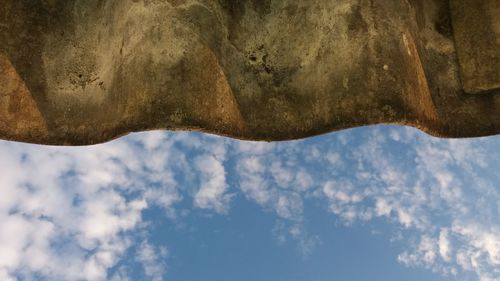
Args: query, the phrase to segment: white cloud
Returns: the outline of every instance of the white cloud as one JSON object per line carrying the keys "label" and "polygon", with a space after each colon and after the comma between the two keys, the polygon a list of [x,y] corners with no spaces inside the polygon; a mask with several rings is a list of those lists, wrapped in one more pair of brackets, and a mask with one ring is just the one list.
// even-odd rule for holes
{"label": "white cloud", "polygon": [[124,253],[128,246],[127,240],[120,237],[130,230],[136,228],[141,220],[141,212],[147,205],[145,200],[128,200],[119,192],[119,188],[125,188],[134,181],[126,177],[126,158],[129,148],[123,145],[94,147],[92,153],[78,153],[80,149],[70,150],[62,148],[44,148],[3,142],[0,148],[3,157],[0,163],[3,172],[0,182],[3,199],[0,203],[0,271],[9,273],[11,278],[22,276],[28,278],[34,274],[38,274],[54,280],[106,280],[107,270],[117,262],[119,256]]}
{"label": "white cloud", "polygon": [[[315,141],[311,148],[307,144],[294,144],[301,149],[286,149],[283,144],[274,145],[272,150],[266,151],[265,157],[260,153],[246,152],[240,155],[238,174],[241,189],[252,199],[260,198],[254,194],[265,194],[265,200],[255,200],[264,206],[272,206],[282,219],[289,216],[284,207],[288,205],[287,197],[281,197],[283,189],[296,191],[302,198],[302,202],[308,198],[324,198],[328,205],[327,209],[348,224],[370,220],[375,216],[387,219],[405,234],[400,236],[409,244],[398,259],[405,265],[423,267],[445,275],[472,274],[478,279],[500,278],[498,246],[500,239],[496,231],[489,226],[500,226],[500,193],[498,189],[499,176],[490,168],[500,165],[495,139],[457,140],[441,140],[428,137],[413,129],[392,129],[372,128],[363,132],[354,130],[323,142]],[[310,176],[309,188],[315,186],[314,190],[300,189],[297,175],[303,171]],[[469,232],[458,231],[459,223],[469,226]],[[343,145],[354,144],[354,149],[346,149]],[[475,228],[470,228],[471,217],[476,223]],[[302,209],[300,213],[301,220],[307,220]],[[306,164],[296,161],[296,159],[306,159]],[[306,153],[314,153],[315,157],[309,157]],[[318,151],[329,151],[321,156]]]}
{"label": "white cloud", "polygon": [[[35,276],[44,280],[128,280],[125,270],[118,270],[113,277],[107,272],[121,260],[133,244],[135,234],[146,226],[143,222],[142,211],[155,205],[161,208],[171,217],[175,217],[174,204],[182,199],[176,176],[175,170],[189,170],[195,167],[185,161],[185,151],[180,151],[179,146],[198,149],[197,140],[177,135],[177,139],[165,133],[152,133],[140,137],[136,135],[107,144],[89,147],[45,147],[6,142],[0,142],[0,230],[0,280],[18,279],[29,280]],[[214,157],[223,157],[223,152],[212,141],[206,140]],[[209,186],[217,186],[219,177],[208,177]],[[192,180],[189,174],[185,172],[187,180]],[[163,280],[156,276],[154,280]]]}
{"label": "white cloud", "polygon": [[341,161],[341,155],[337,152],[328,152],[326,156],[326,160],[332,165],[338,165]]}
{"label": "white cloud", "polygon": [[147,241],[143,241],[139,247],[137,251],[137,259],[142,265],[144,271],[149,280],[155,281],[159,281],[164,280],[163,278],[166,272],[166,266],[164,261],[168,253],[167,248],[157,249]]}
{"label": "white cloud", "polygon": [[232,196],[226,193],[228,186],[226,182],[225,171],[223,164],[213,156],[203,156],[195,159],[195,164],[200,175],[200,187],[194,197],[194,202],[196,207],[204,209],[212,209],[219,213],[223,213],[227,211],[228,205]]}
{"label": "white cloud", "polygon": [[287,219],[293,220],[300,219],[303,211],[303,202],[301,197],[297,193],[291,192],[289,193],[283,193],[278,196],[277,201],[275,205],[275,209],[278,216],[282,218]]}
{"label": "white cloud", "polygon": [[500,177],[492,167],[499,167],[498,140],[437,140],[411,129],[392,129],[371,128],[340,133],[312,142],[261,143],[230,141],[222,138],[183,133],[168,134],[158,133],[135,135],[105,145],[77,148],[42,147],[4,142],[0,144],[0,280],[41,276],[47,280],[101,280],[128,281],[129,272],[122,266],[109,277],[109,269],[117,265],[134,246],[137,250],[137,261],[143,266],[145,276],[152,280],[161,280],[165,274],[165,251],[146,241],[137,245],[136,234],[148,226],[142,215],[144,210],[153,207],[161,207],[169,218],[180,220],[182,216],[177,216],[176,202],[192,198],[194,207],[219,213],[229,213],[232,196],[239,192],[285,223],[273,231],[278,241],[294,241],[300,253],[307,257],[321,242],[320,238],[306,230],[308,200],[320,202],[326,210],[349,225],[361,221],[366,222],[376,217],[393,224],[395,233],[407,246],[398,257],[403,265],[425,268],[446,275],[466,276],[478,280],[500,280],[500,192],[498,188]]}
{"label": "white cloud", "polygon": [[444,261],[449,262],[451,261],[451,244],[449,238],[449,230],[445,228],[442,228],[439,234],[439,252],[441,257]]}
{"label": "white cloud", "polygon": [[314,181],[311,175],[306,171],[303,169],[299,169],[295,174],[295,184],[296,188],[299,192],[303,192],[307,191],[313,186],[314,182]]}
{"label": "white cloud", "polygon": [[[390,142],[383,137],[373,135],[360,145],[354,155],[358,159],[357,174],[369,171],[373,176],[357,178],[355,190],[365,190],[362,204],[350,204],[348,208],[341,208],[340,202],[351,202],[349,193],[345,191],[344,184],[338,180],[323,190],[330,203],[330,210],[341,217],[350,218],[357,218],[356,213],[365,209],[369,202],[373,202],[374,213],[378,216],[387,217],[405,229],[411,237],[417,237],[419,242],[413,243],[409,240],[410,246],[398,258],[405,265],[423,267],[447,275],[456,275],[459,271],[475,274],[477,279],[500,278],[499,245],[500,237],[497,232],[500,214],[497,203],[500,198],[500,192],[490,184],[499,182],[496,174],[487,174],[485,168],[496,166],[498,157],[495,147],[489,150],[493,155],[485,156],[485,140],[439,140],[422,136],[409,128],[396,134],[392,131]],[[401,158],[398,153],[413,155],[413,163],[409,162],[407,157]],[[476,222],[472,227],[470,223],[471,217]],[[373,134],[377,134],[377,130],[373,130]]]}
{"label": "white cloud", "polygon": [[[450,227],[457,221],[464,222],[474,217],[482,224],[499,225],[500,194],[492,181],[497,175],[480,175],[487,166],[495,166],[493,157],[487,157],[483,140],[441,140],[430,138],[413,129],[390,129],[372,128],[359,134],[360,130],[338,135],[327,141],[315,141],[313,146],[294,143],[294,149],[287,148],[287,144],[274,144],[270,150],[261,146],[253,152],[251,144],[238,146],[246,148],[237,152],[239,185],[244,193],[261,205],[273,208],[282,219],[290,217],[286,207],[289,203],[282,190],[294,190],[303,198],[297,202],[302,202],[311,195],[315,198],[326,198],[328,210],[348,224],[361,220],[366,222],[375,216],[386,218],[419,242],[413,243],[408,239],[409,246],[400,256],[400,261],[409,266],[420,266],[447,275],[457,275],[459,270],[475,274],[478,279],[494,276],[497,258],[495,235],[484,236],[485,230],[478,230],[475,239],[458,234]],[[307,188],[301,189],[298,175],[302,172],[309,176]],[[476,255],[466,268],[463,253]],[[298,216],[305,220],[302,208]],[[353,149],[344,148],[354,142]],[[304,164],[295,159],[306,159]],[[311,186],[320,187],[310,191]],[[327,151],[322,156],[318,151]]]}
{"label": "white cloud", "polygon": [[[275,154],[282,152],[283,147],[287,148],[287,144],[270,144],[273,150],[266,149],[262,146],[258,146],[258,149],[250,149],[243,141],[237,144],[237,149],[235,155],[237,163],[236,168],[236,175],[238,179],[238,187],[244,193],[246,197],[254,201],[265,208],[269,208],[275,211],[278,216],[282,218],[298,221],[302,219],[303,203],[301,193],[309,188],[312,180],[306,171],[297,171],[297,163],[275,156]],[[264,150],[267,154],[261,154]]]}
{"label": "white cloud", "polygon": [[388,202],[385,199],[381,198],[376,198],[375,211],[377,216],[390,216],[392,209],[392,208]]}

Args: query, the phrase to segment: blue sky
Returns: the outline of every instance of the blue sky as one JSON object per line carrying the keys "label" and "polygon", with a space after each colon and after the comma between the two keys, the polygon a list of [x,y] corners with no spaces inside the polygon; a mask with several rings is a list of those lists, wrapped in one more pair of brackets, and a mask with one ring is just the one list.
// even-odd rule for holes
{"label": "blue sky", "polygon": [[304,140],[278,143],[246,142],[198,133],[172,132],[153,132],[136,134],[105,144],[88,147],[48,147],[0,141],[0,280],[109,280],[113,281],[142,280],[222,281],[227,280],[313,281],[334,280],[470,280],[491,281],[500,280],[500,189],[499,185],[500,137],[454,140],[433,138],[413,128],[394,126],[372,126],[343,131]]}

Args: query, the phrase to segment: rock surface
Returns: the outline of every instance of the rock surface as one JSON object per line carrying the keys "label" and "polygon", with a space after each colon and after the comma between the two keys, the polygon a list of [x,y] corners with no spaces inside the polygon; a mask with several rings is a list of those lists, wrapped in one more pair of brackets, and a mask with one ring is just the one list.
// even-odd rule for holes
{"label": "rock surface", "polygon": [[496,0],[480,1],[454,0],[451,7],[456,46],[460,67],[462,82],[466,91],[472,93],[477,93],[494,89],[500,89],[500,1]]}
{"label": "rock surface", "polygon": [[[496,88],[499,69],[494,61],[489,64],[490,82],[479,95],[464,92],[475,87],[462,85],[461,76],[466,85],[470,65],[458,59],[460,47],[475,38],[489,41],[487,46],[499,46],[496,22],[500,17],[490,16],[491,24],[472,37],[474,30],[454,31],[452,23],[458,26],[471,15],[460,15],[457,4],[471,1],[449,0],[414,0],[392,1],[357,0],[4,0],[0,8],[0,138],[34,143],[79,145],[103,142],[133,131],[158,129],[203,131],[242,139],[263,140],[280,140],[300,138],[351,127],[382,123],[394,123],[415,126],[433,135],[447,137],[472,137],[500,134],[500,89]],[[484,8],[498,0],[477,0]],[[498,55],[498,48],[488,54]]]}

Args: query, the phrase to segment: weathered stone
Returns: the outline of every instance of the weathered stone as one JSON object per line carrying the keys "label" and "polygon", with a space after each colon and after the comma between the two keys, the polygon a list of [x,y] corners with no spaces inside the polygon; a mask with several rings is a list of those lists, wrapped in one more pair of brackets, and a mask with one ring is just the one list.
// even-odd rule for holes
{"label": "weathered stone", "polygon": [[462,81],[466,92],[473,93],[479,93],[496,89],[500,89],[500,0],[478,0],[474,1],[462,0],[452,0],[453,27],[455,32],[456,47],[458,55]]}
{"label": "weathered stone", "polygon": [[11,64],[4,56],[0,54],[0,89],[3,89],[0,93],[0,131],[9,132],[21,138],[28,138],[40,136],[45,138],[48,132],[43,118],[35,102],[31,96],[29,91],[24,84]]}
{"label": "weathered stone", "polygon": [[0,138],[37,143],[77,145],[99,143],[133,131],[158,129],[203,131],[242,139],[277,140],[300,138],[351,127],[382,123],[394,123],[415,126],[433,135],[449,137],[469,137],[490,135],[500,133],[500,90],[496,89],[482,95],[467,95],[461,83],[448,0],[373,1],[369,0],[96,0],[3,0],[0,14]]}

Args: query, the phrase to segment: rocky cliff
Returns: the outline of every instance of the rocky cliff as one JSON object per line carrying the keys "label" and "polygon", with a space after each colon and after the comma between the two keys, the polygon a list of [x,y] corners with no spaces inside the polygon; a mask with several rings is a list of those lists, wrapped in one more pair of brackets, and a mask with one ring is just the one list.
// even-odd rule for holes
{"label": "rocky cliff", "polygon": [[79,145],[103,142],[133,131],[158,129],[203,131],[242,139],[265,140],[280,140],[300,138],[351,127],[382,123],[394,123],[415,126],[433,135],[447,137],[474,137],[500,133],[500,2],[496,0],[390,0],[140,0],[3,0],[0,10],[0,138],[34,143]]}

